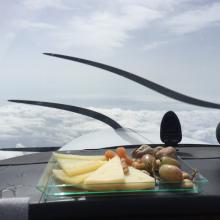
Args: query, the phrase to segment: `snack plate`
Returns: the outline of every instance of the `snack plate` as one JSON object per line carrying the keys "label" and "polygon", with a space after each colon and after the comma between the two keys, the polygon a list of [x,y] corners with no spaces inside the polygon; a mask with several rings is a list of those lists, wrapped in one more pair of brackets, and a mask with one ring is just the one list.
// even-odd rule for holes
{"label": "snack plate", "polygon": [[[60,199],[67,196],[92,196],[96,195],[96,196],[104,194],[113,194],[117,195],[122,194],[159,193],[157,192],[171,192],[194,193],[198,193],[202,191],[204,184],[208,183],[208,180],[204,177],[198,172],[197,173],[193,180],[193,188],[183,188],[180,183],[166,182],[157,180],[155,183],[155,187],[150,189],[126,189],[120,190],[121,186],[125,183],[109,183],[108,186],[110,186],[111,190],[105,190],[107,184],[95,184],[99,187],[104,189],[97,191],[93,191],[82,189],[82,185],[78,184],[72,185],[74,184],[64,184],[58,181],[53,175],[52,170],[58,168],[58,164],[53,155],[51,157],[38,183],[37,188],[39,190],[43,193],[44,200],[47,200],[47,198],[53,198]],[[189,164],[184,161],[179,157],[178,158],[182,170],[191,174],[195,171]],[[129,183],[136,186],[141,183]],[[120,187],[117,186],[120,185]]]}

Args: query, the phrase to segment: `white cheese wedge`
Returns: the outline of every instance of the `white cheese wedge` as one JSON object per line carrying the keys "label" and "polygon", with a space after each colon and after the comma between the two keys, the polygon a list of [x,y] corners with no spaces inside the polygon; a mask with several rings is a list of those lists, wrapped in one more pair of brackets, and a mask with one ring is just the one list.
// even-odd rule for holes
{"label": "white cheese wedge", "polygon": [[95,170],[104,164],[108,162],[104,161],[92,160],[76,160],[78,159],[73,160],[60,158],[57,158],[58,163],[65,173],[69,176],[74,176],[90,172]]}
{"label": "white cheese wedge", "polygon": [[60,158],[65,159],[74,159],[89,160],[103,160],[103,161],[107,160],[105,156],[104,155],[100,155],[86,156],[79,155],[67,154],[56,153],[54,152],[53,154],[56,159]]}
{"label": "white cheese wedge", "polygon": [[125,175],[125,183],[126,184],[122,185],[122,189],[150,189],[155,187],[155,179],[152,177],[133,167],[129,166],[129,174],[127,175]]}
{"label": "white cheese wedge", "polygon": [[[155,186],[155,179],[152,177],[144,173],[143,172],[132,167],[129,167],[129,174],[125,176],[123,172],[123,175],[124,179],[123,177],[122,179],[122,173],[119,181],[119,178],[112,178],[115,173],[114,171],[109,171],[112,169],[112,162],[110,165],[107,163],[92,173],[89,177],[84,180],[84,185],[83,187],[90,190],[95,190],[99,191],[104,190],[132,190],[149,189],[153,189]],[[116,163],[113,164],[115,166],[115,170],[119,168],[119,163],[116,167]]]}
{"label": "white cheese wedge", "polygon": [[119,185],[124,182],[124,175],[120,159],[118,156],[115,156],[115,157],[107,162],[107,163],[100,167],[95,171],[87,178],[84,181],[84,187],[88,189],[95,190],[113,189],[117,189],[119,183]]}
{"label": "white cheese wedge", "polygon": [[90,172],[83,174],[71,177],[67,175],[66,174],[63,170],[53,169],[53,173],[55,177],[56,178],[61,181],[63,182],[61,183],[72,184],[81,184],[84,180],[86,178],[92,174],[92,172]]}

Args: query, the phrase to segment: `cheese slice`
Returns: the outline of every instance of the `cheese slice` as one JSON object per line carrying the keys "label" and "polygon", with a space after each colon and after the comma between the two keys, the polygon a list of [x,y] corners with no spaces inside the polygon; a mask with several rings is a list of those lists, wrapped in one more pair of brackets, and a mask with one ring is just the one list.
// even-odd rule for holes
{"label": "cheese slice", "polygon": [[[90,190],[94,190],[98,191],[105,190],[132,190],[149,189],[153,189],[155,186],[155,179],[152,177],[144,173],[143,172],[132,167],[129,167],[129,174],[127,175],[122,174],[124,178],[123,179],[121,175],[121,179],[117,178],[113,178],[113,171],[110,171],[109,168],[112,169],[112,167],[119,168],[114,163],[113,166],[107,163],[92,173],[89,177],[84,180],[84,184],[83,188]],[[100,175],[100,170],[102,171]]]}
{"label": "cheese slice", "polygon": [[67,159],[74,159],[89,160],[103,160],[103,161],[107,160],[105,156],[104,155],[100,155],[84,156],[80,155],[66,154],[57,153],[53,152],[53,154],[57,160],[58,158]]}
{"label": "cheese slice", "polygon": [[125,175],[125,183],[126,184],[122,185],[122,189],[150,189],[155,187],[155,179],[152,177],[133,167],[129,166],[129,174],[127,175]]}
{"label": "cheese slice", "polygon": [[56,178],[61,181],[63,182],[61,183],[72,184],[81,184],[84,180],[86,178],[93,173],[91,172],[90,172],[83,174],[71,177],[67,175],[66,174],[63,170],[53,169],[53,173],[55,177]]}
{"label": "cheese slice", "polygon": [[106,161],[92,160],[76,160],[78,159],[73,160],[60,158],[57,158],[58,163],[65,173],[69,176],[74,176],[82,174],[93,171],[100,167],[101,166],[106,163]]}
{"label": "cheese slice", "polygon": [[120,158],[117,156],[116,156],[110,160],[105,164],[92,173],[89,177],[84,180],[85,187],[89,188],[90,189],[107,189],[112,187],[115,188],[118,182],[119,183],[123,183],[124,181],[124,175],[123,170],[121,164]]}

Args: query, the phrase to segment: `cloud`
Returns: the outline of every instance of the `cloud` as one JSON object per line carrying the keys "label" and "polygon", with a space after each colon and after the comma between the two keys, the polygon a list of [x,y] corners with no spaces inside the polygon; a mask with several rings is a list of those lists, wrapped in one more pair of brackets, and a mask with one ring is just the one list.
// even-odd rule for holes
{"label": "cloud", "polygon": [[[219,22],[220,18],[220,3],[208,4],[199,0],[196,5],[192,2],[187,0],[177,1],[172,0],[166,1],[157,0],[155,1],[146,1],[138,0],[134,1],[126,0],[122,1],[116,0],[111,4],[102,4],[98,1],[95,3],[100,7],[92,8],[85,13],[78,14],[69,19],[68,23],[59,29],[59,32],[53,33],[51,35],[54,45],[60,49],[70,49],[75,47],[84,48],[82,47],[105,50],[109,50],[122,47],[130,40],[131,42],[137,37],[136,34],[139,31],[144,31],[143,34],[148,34],[150,30],[154,32],[156,30],[162,31],[174,39],[176,34],[182,34],[191,33],[215,24]],[[169,38],[168,40],[161,39],[161,36],[156,36],[156,40],[153,42],[146,42],[143,48],[146,50],[153,50],[169,42]]]}
{"label": "cloud", "polygon": [[47,8],[54,8],[62,10],[69,10],[70,8],[65,5],[64,6],[63,0],[25,0],[23,3],[23,4],[27,9],[32,10],[39,10]]}
{"label": "cloud", "polygon": [[189,10],[175,16],[168,20],[167,24],[171,31],[177,34],[185,34],[190,33],[201,30],[201,29],[206,28],[210,26],[215,25],[220,23],[220,3],[212,3],[214,4],[197,7],[196,9]]}
{"label": "cloud", "polygon": [[[55,146],[61,146],[82,135],[108,128],[108,126],[101,122],[95,120],[88,117],[64,111],[42,107],[11,104],[11,105],[0,106],[0,131],[1,129],[0,138],[1,147],[14,147],[19,144],[28,147]],[[111,117],[125,127],[131,128],[144,135],[146,138],[151,139],[151,134],[157,134],[153,136],[159,137],[157,143],[160,143],[159,136],[160,123],[165,111],[143,110],[129,110],[117,108],[93,108],[92,109]],[[182,124],[182,129],[184,137],[213,144],[217,143],[215,135],[215,129],[220,117],[220,112],[213,110],[188,110],[186,111],[176,111],[177,114]]]}
{"label": "cloud", "polygon": [[143,48],[145,50],[152,50],[157,48],[163,45],[168,43],[168,41],[155,41],[144,45]]}
{"label": "cloud", "polygon": [[[209,4],[202,1],[197,1],[197,5],[192,2],[187,0],[174,1],[176,0],[151,0],[147,1],[139,0],[134,1],[130,0],[122,0],[106,1],[94,0],[93,4],[89,1],[79,2],[75,2],[60,0],[25,0],[23,3],[26,9],[40,12],[40,10],[51,8],[54,9],[74,9],[74,14],[72,11],[64,12],[66,16],[60,16],[61,19],[57,22],[56,18],[50,25],[40,14],[35,21],[31,21],[26,18],[16,22],[17,27],[25,29],[41,29],[50,30],[43,36],[48,46],[59,50],[82,49],[94,49],[102,52],[106,51],[108,52],[118,48],[122,48],[126,43],[131,42],[138,43],[138,32],[141,31],[146,38],[143,48],[146,50],[152,50],[160,47],[169,41],[169,35],[173,40],[176,35],[191,33],[207,27],[214,24],[218,23],[220,19],[219,11],[220,7],[220,3]],[[148,36],[155,35],[155,31],[161,31],[166,32],[167,39],[162,39],[163,35],[155,36],[154,41],[148,40]],[[47,12],[54,16],[51,10]],[[149,30],[152,33],[149,35]]]}
{"label": "cloud", "polygon": [[56,29],[56,26],[54,25],[42,22],[36,22],[25,20],[19,20],[17,21],[13,24],[17,27],[15,28],[24,29],[30,29],[28,28],[35,29]]}
{"label": "cloud", "polygon": [[[0,108],[0,114],[2,117],[0,123],[0,130],[5,131],[0,134],[1,147],[8,146],[12,147],[19,143],[25,146],[53,146],[62,145],[67,142],[81,135],[81,134],[91,132],[94,126],[98,129],[106,126],[99,122],[94,122],[91,126],[89,122],[94,120],[90,119],[86,120],[85,121],[86,117],[81,117],[76,114],[72,114],[68,112],[45,108],[19,105],[8,105]],[[55,114],[58,117],[54,117]]]}
{"label": "cloud", "polygon": [[0,56],[0,60],[2,60],[1,57],[2,59],[10,48],[11,44],[13,44],[13,43],[16,38],[16,34],[13,32],[8,32],[3,34],[2,35],[1,41],[0,45],[1,43],[0,47],[1,45]]}
{"label": "cloud", "polygon": [[[23,4],[25,12],[20,16],[15,23],[18,28],[36,30],[40,30],[44,29],[43,40],[45,44],[49,47],[61,50],[80,49],[89,49],[103,52],[104,51],[110,52],[115,49],[122,48],[126,43],[137,44],[141,44],[145,50],[152,50],[164,45],[164,41],[169,42],[179,35],[195,32],[210,26],[218,24],[220,20],[220,3],[209,3],[206,1],[197,1],[195,2],[187,0],[149,0],[145,1],[141,0],[116,0],[110,1],[94,0],[92,5],[90,0],[80,1],[48,0],[24,0]],[[67,10],[70,11],[61,11],[58,20],[56,9]],[[48,15],[46,18],[40,10],[45,10]],[[32,10],[30,15],[36,19],[33,22],[30,18],[29,10]]]}
{"label": "cloud", "polygon": [[111,49],[115,48],[122,47],[126,40],[130,39],[136,30],[142,29],[152,22],[158,19],[162,16],[160,12],[142,5],[136,4],[130,4],[119,7],[117,11],[105,10],[96,10],[95,12],[91,12],[86,15],[81,16],[77,16],[72,17],[66,26],[57,33],[50,35],[55,38],[56,45],[59,45],[60,48],[83,47],[88,47],[101,49]]}

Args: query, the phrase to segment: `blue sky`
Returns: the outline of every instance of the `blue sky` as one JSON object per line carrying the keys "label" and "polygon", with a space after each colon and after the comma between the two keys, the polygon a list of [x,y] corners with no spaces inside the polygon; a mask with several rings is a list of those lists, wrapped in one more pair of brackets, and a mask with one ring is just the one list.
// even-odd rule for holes
{"label": "blue sky", "polygon": [[219,89],[220,51],[220,1],[188,0],[114,0],[110,1],[102,0],[83,0],[79,1],[61,0],[11,0],[0,2],[0,55],[1,79],[0,83],[1,91],[0,98],[1,102],[11,98],[40,100],[44,101],[59,100],[70,104],[74,98],[95,98],[128,99],[158,101],[170,101],[170,99],[155,93],[132,82],[101,70],[79,64],[42,55],[43,52],[50,52],[76,56],[101,62],[127,70],[182,93],[203,99],[220,103]]}

